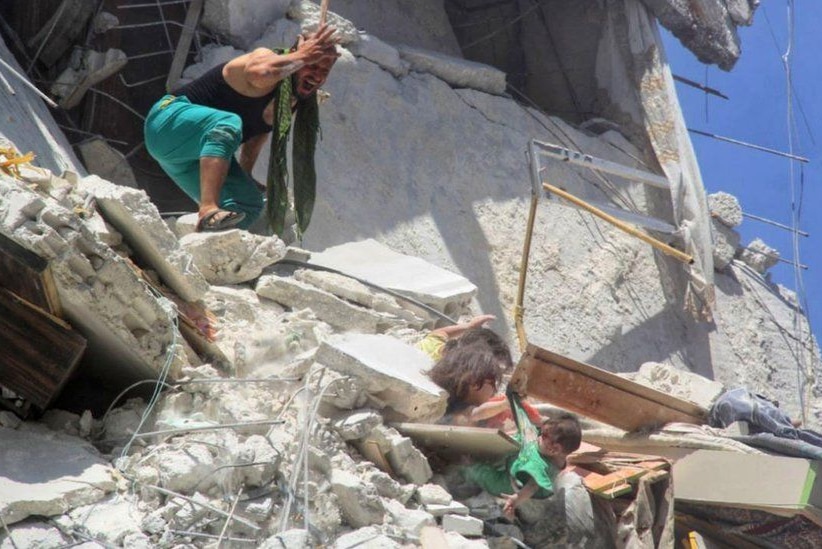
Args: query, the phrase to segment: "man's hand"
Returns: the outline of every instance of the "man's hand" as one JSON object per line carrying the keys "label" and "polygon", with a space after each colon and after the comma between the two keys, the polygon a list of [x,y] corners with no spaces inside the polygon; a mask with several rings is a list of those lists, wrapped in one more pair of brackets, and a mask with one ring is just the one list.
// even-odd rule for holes
{"label": "man's hand", "polygon": [[315,32],[305,36],[301,35],[298,37],[297,52],[301,54],[306,65],[313,65],[327,59],[339,57],[335,46],[339,40],[335,35],[336,29],[326,24],[322,24]]}

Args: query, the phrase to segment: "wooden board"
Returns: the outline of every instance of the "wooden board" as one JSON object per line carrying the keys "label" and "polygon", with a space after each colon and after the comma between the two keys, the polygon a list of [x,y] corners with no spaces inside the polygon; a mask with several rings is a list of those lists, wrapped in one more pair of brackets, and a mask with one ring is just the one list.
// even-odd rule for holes
{"label": "wooden board", "polygon": [[7,290],[0,287],[0,384],[44,410],[59,393],[75,369],[86,347],[86,340],[66,323],[29,303]]}
{"label": "wooden board", "polygon": [[404,435],[409,437],[417,444],[441,454],[458,454],[489,458],[501,457],[518,451],[519,445],[513,438],[500,430],[488,428],[429,424],[407,423],[396,423],[390,425]]}
{"label": "wooden board", "polygon": [[623,378],[612,373],[529,344],[518,364],[511,380],[512,386],[521,394],[545,401],[568,410],[628,431],[659,427],[670,422],[704,424],[707,411],[696,405]]}
{"label": "wooden board", "polygon": [[27,249],[0,232],[0,287],[6,288],[30,303],[55,316],[62,316],[62,310],[48,262],[33,252]]}

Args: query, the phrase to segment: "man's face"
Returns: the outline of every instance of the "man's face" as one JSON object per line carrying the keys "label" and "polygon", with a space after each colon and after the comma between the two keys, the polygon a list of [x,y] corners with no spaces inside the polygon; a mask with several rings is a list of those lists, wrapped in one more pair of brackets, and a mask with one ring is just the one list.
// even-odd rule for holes
{"label": "man's face", "polygon": [[332,67],[336,59],[330,58],[313,65],[305,66],[300,69],[296,72],[296,93],[301,98],[307,98],[317,91],[325,82]]}

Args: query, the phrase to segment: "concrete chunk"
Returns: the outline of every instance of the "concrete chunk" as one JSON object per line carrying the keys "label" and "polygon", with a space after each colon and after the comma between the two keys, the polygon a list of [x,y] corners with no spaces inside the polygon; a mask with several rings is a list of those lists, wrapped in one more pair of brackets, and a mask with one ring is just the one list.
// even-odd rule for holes
{"label": "concrete chunk", "polygon": [[424,506],[427,512],[436,517],[441,517],[447,514],[464,515],[468,515],[469,511],[468,507],[461,503],[456,501],[453,501],[447,505],[435,504],[428,504]]}
{"label": "concrete chunk", "polygon": [[0,428],[0,513],[7,524],[15,523],[33,515],[51,516],[60,515],[76,507],[97,502],[116,487],[111,468],[97,454],[93,447],[81,439],[56,433],[47,435],[39,432],[22,431]]}
{"label": "concrete chunk", "polygon": [[89,88],[120,71],[127,64],[127,56],[123,51],[116,49],[110,49],[105,52],[99,52],[88,49],[78,49],[74,50],[70,65],[60,75],[52,86],[51,93],[58,98],[59,104],[63,109],[71,109],[78,105]]}
{"label": "concrete chunk", "polygon": [[421,259],[398,253],[371,238],[360,242],[343,244],[312,255],[311,263],[331,268],[416,299],[448,314],[454,311],[459,311],[470,303],[477,290],[476,286],[463,277],[429,263]]}
{"label": "concrete chunk", "polygon": [[124,238],[143,260],[154,268],[166,284],[172,288],[183,300],[191,302],[201,299],[208,289],[208,284],[199,271],[192,264],[192,256],[183,249],[175,236],[161,218],[157,209],[144,191],[116,185],[97,176],[89,176],[80,180],[78,188],[94,196],[98,206],[106,219],[122,234]]}
{"label": "concrete chunk", "polygon": [[386,403],[395,418],[411,421],[434,421],[444,414],[447,403],[447,394],[423,373],[432,366],[430,358],[420,350],[390,336],[357,334],[346,334],[323,342],[317,351],[316,360],[336,371],[359,379],[369,394]]}
{"label": "concrete chunk", "polygon": [[713,248],[712,252],[715,270],[722,271],[731,263],[735,256],[740,242],[740,235],[734,230],[713,218],[711,222],[713,241]]}
{"label": "concrete chunk", "polygon": [[740,259],[757,272],[763,274],[779,262],[780,254],[776,249],[770,247],[762,240],[757,238],[748,245],[740,254]]}
{"label": "concrete chunk", "polygon": [[264,268],[282,259],[286,252],[285,244],[278,238],[253,234],[243,230],[234,229],[226,231],[207,233],[194,233],[187,235],[180,240],[181,246],[192,256],[194,263],[209,283],[219,285],[239,284],[259,277]]}
{"label": "concrete chunk", "polygon": [[357,410],[352,412],[342,414],[338,417],[333,419],[331,425],[334,430],[346,441],[362,439],[377,426],[382,424],[382,416],[373,410]]}
{"label": "concrete chunk", "polygon": [[385,507],[387,512],[391,518],[392,523],[414,536],[419,536],[423,528],[427,526],[434,526],[436,523],[434,517],[426,511],[413,509],[409,509],[399,502],[394,500],[386,500]]}
{"label": "concrete chunk", "polygon": [[469,88],[496,95],[504,95],[506,88],[506,74],[498,69],[484,64],[448,56],[440,53],[403,45],[399,47],[400,57],[409,63],[413,71],[428,73],[441,79],[454,87],[461,88]]}
{"label": "concrete chunk", "polygon": [[124,155],[100,138],[92,138],[77,145],[78,150],[88,171],[118,185],[137,189],[138,185],[134,173]]}
{"label": "concrete chunk", "polygon": [[376,527],[368,526],[341,536],[337,539],[331,549],[400,549],[401,546],[395,541],[389,537],[383,534]]}
{"label": "concrete chunk", "polygon": [[375,334],[382,319],[379,314],[372,311],[347,302],[329,293],[305,283],[294,279],[271,274],[262,276],[257,283],[256,290],[259,295],[296,310],[308,308],[312,310],[319,319],[339,329],[356,331]]}
{"label": "concrete chunk", "polygon": [[447,505],[451,503],[453,499],[451,495],[442,487],[435,484],[425,484],[425,485],[418,487],[416,492],[417,500],[422,504],[427,505],[432,504]]}
{"label": "concrete chunk", "polygon": [[243,49],[249,48],[252,42],[262,35],[263,31],[271,24],[284,16],[292,0],[244,0],[240,2],[233,2],[229,0],[206,0],[201,24],[210,30],[225,37],[234,45]]}
{"label": "concrete chunk", "polygon": [[483,531],[483,521],[477,518],[469,516],[453,515],[445,515],[442,519],[442,528],[447,531],[451,531],[466,536],[481,536]]}
{"label": "concrete chunk", "polygon": [[728,227],[733,228],[739,226],[743,221],[742,209],[737,198],[730,194],[723,192],[718,192],[707,196],[708,206],[712,217]]}
{"label": "concrete chunk", "polygon": [[384,519],[385,510],[382,501],[377,494],[375,488],[364,484],[356,475],[340,470],[333,470],[330,479],[332,490],[337,497],[340,508],[347,523],[356,528],[376,524],[381,524]]}
{"label": "concrete chunk", "polygon": [[395,76],[400,77],[407,75],[411,64],[401,59],[399,51],[395,48],[375,37],[367,34],[361,36],[359,41],[351,45],[349,49],[355,56],[364,58],[375,63]]}

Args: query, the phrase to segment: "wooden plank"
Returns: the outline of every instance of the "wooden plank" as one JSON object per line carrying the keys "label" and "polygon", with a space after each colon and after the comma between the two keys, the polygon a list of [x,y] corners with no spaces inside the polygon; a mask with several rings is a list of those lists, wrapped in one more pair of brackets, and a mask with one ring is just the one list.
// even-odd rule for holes
{"label": "wooden plank", "polygon": [[3,351],[0,355],[0,384],[23,397],[41,409],[45,409],[59,393],[75,369],[86,347],[86,340],[64,322],[22,299],[6,289],[0,289],[0,347]]}
{"label": "wooden plank", "polygon": [[0,232],[0,287],[6,288],[30,303],[55,316],[62,316],[62,310],[56,288],[48,261],[22,246],[12,239]]}
{"label": "wooden plank", "polygon": [[505,456],[518,451],[519,445],[513,438],[500,430],[488,428],[429,424],[405,423],[396,423],[391,425],[404,435],[413,439],[415,443],[441,454],[460,454],[488,458]]}
{"label": "wooden plank", "polygon": [[571,411],[629,431],[658,427],[671,422],[704,424],[707,411],[696,405],[623,378],[595,367],[551,352],[529,344],[512,377],[511,384],[521,394],[531,396]]}
{"label": "wooden plank", "polygon": [[182,30],[172,62],[166,82],[166,90],[169,94],[174,92],[187,61],[192,39],[193,39],[204,4],[204,0],[192,0],[189,6]]}

